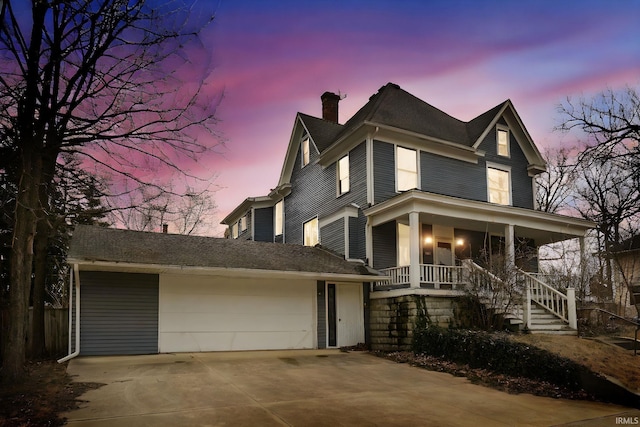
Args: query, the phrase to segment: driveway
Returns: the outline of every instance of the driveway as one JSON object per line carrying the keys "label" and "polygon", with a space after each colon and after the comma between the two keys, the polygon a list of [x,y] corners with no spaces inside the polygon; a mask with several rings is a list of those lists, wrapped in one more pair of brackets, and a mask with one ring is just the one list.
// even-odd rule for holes
{"label": "driveway", "polygon": [[465,379],[392,362],[364,353],[357,352],[345,353],[335,350],[168,354],[145,356],[87,357],[73,359],[67,369],[76,381],[105,383],[102,387],[87,392],[80,398],[87,401],[77,410],[65,414],[70,426],[182,426],[186,425],[263,426],[423,426],[516,426],[547,426],[586,420],[575,425],[616,425],[616,416],[634,417],[640,415],[640,411],[613,405],[508,394],[472,384]]}

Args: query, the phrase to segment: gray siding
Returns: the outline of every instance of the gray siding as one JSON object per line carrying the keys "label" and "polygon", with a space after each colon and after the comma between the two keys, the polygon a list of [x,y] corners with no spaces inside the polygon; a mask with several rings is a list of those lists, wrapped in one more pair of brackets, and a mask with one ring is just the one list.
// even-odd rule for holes
{"label": "gray siding", "polygon": [[366,217],[360,210],[358,218],[353,217],[349,218],[349,257],[353,259],[365,259],[366,257]]}
{"label": "gray siding", "polygon": [[342,254],[344,254],[345,243],[344,219],[340,219],[326,225],[320,229],[320,238],[323,246],[332,251]]}
{"label": "gray siding", "polygon": [[420,157],[421,189],[428,192],[462,198],[480,201],[487,201],[487,188],[485,167],[483,161],[476,165],[426,152],[420,152]]}
{"label": "gray siding", "polygon": [[323,349],[326,348],[326,308],[325,285],[325,281],[317,281],[317,344],[319,349]]}
{"label": "gray siding", "polygon": [[273,210],[272,206],[267,208],[263,208],[255,209],[254,212],[255,217],[254,220],[254,241],[274,242],[273,227],[274,225]]}
{"label": "gray siding", "polygon": [[80,296],[81,300],[80,341],[80,355],[135,354],[152,354],[158,352],[158,275],[104,272],[81,272],[81,281]]}
{"label": "gray siding", "polygon": [[378,141],[373,141],[373,148],[374,183],[374,199],[375,203],[379,203],[393,197],[397,194],[395,190],[395,162],[394,145]]}
{"label": "gray siding", "polygon": [[397,257],[396,222],[389,222],[373,228],[372,232],[373,236],[373,249],[374,257],[372,267],[376,269],[382,269],[396,266]]}
{"label": "gray siding", "polygon": [[[335,163],[323,169],[317,162],[318,154],[312,148],[310,156],[310,164],[302,168],[300,161],[300,150],[298,150],[291,179],[291,194],[285,198],[285,243],[303,244],[302,228],[303,223],[317,216],[321,219],[353,203],[363,208],[366,203],[366,146],[363,142],[350,151],[350,191],[337,197],[337,186],[336,167]],[[364,222],[358,222],[355,232],[364,234]],[[325,237],[321,230],[320,243],[326,246]],[[344,236],[343,243],[340,253],[344,253]],[[329,239],[329,244],[336,244]],[[360,251],[363,259],[364,254]]]}
{"label": "gray siding", "polygon": [[[479,149],[485,151],[485,161],[511,167],[511,171],[513,206],[533,209],[533,195],[532,178],[528,176],[527,166],[528,162],[524,154],[516,140],[512,132],[509,132],[510,138],[509,145],[510,153],[510,157],[499,156],[497,153],[496,134],[496,130],[494,127],[488,134],[484,141],[480,144]],[[507,123],[501,122],[505,125]]]}

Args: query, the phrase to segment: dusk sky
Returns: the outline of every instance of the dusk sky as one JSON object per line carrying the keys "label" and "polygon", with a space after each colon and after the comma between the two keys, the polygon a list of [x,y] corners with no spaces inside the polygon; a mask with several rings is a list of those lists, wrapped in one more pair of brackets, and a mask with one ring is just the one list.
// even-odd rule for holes
{"label": "dusk sky", "polygon": [[215,159],[209,167],[219,175],[215,182],[221,188],[215,196],[221,220],[246,197],[266,195],[277,183],[296,112],[321,116],[320,96],[325,90],[347,95],[340,103],[340,124],[344,122],[387,82],[397,83],[405,90],[457,118],[467,121],[508,98],[512,101],[539,148],[568,144],[568,137],[552,130],[558,121],[556,106],[567,97],[589,96],[601,90],[640,85],[640,0],[612,1],[344,1],[274,1],[222,0],[217,7],[216,19],[206,35],[215,59],[215,81],[224,87],[224,98],[219,109],[219,129],[226,141],[224,155]]}

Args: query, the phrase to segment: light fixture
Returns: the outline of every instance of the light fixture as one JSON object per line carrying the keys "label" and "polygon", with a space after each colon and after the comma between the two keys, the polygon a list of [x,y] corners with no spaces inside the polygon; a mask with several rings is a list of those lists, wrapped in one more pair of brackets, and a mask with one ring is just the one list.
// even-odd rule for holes
{"label": "light fixture", "polygon": [[463,246],[465,242],[464,243],[464,239],[460,238],[456,240],[456,245],[459,246]]}
{"label": "light fixture", "polygon": [[432,244],[433,240],[431,236],[426,236],[424,240],[425,244]]}

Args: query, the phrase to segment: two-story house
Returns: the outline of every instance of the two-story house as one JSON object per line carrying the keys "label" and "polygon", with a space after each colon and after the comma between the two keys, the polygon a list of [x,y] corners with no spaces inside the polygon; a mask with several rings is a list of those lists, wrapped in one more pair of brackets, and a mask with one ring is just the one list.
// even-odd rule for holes
{"label": "two-story house", "polygon": [[[349,259],[357,259],[389,275],[389,281],[374,285],[371,299],[398,298],[408,295],[425,295],[431,297],[452,297],[463,292],[469,269],[478,269],[498,261],[532,272],[537,270],[536,250],[539,246],[571,238],[581,239],[594,224],[580,219],[541,212],[535,207],[535,176],[545,170],[545,162],[510,100],[505,101],[468,122],[458,120],[405,91],[389,82],[344,124],[338,123],[338,95],[328,92],[322,95],[322,118],[297,113],[277,186],[266,196],[246,199],[223,220],[232,238],[322,246]],[[575,311],[570,314],[571,296],[557,296],[533,276],[523,272],[534,300],[575,328]],[[531,328],[530,310],[525,310],[523,322]]]}

